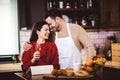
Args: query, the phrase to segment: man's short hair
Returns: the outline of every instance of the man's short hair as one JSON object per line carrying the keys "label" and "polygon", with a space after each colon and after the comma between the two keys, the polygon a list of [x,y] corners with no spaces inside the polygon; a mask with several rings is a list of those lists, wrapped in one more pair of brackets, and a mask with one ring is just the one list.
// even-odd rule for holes
{"label": "man's short hair", "polygon": [[62,15],[59,10],[55,9],[50,9],[52,10],[48,10],[46,14],[45,18],[50,17],[54,19],[57,17],[63,18],[62,17]]}

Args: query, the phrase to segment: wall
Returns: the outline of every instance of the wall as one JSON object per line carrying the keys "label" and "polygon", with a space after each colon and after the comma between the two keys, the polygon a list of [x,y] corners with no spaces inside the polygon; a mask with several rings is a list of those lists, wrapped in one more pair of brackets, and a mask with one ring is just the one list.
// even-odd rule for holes
{"label": "wall", "polygon": [[[98,32],[87,32],[91,40],[95,46],[95,47],[99,47],[101,50],[104,49],[105,45],[106,47],[106,42],[108,42],[106,39],[108,38],[106,37],[113,36],[113,34],[115,34],[117,38],[117,42],[120,42],[120,37],[119,33],[120,35],[120,31],[100,31]],[[23,44],[27,41],[29,40],[30,34],[30,30],[24,31],[25,30],[21,31],[20,32],[20,41],[21,53],[23,50]]]}
{"label": "wall", "polygon": [[21,54],[23,50],[23,46],[27,40],[28,41],[29,41],[30,33],[32,31],[28,30],[21,30],[20,33],[20,52]]}
{"label": "wall", "polygon": [[107,49],[110,47],[110,40],[108,40],[108,37],[113,36],[115,35],[117,42],[120,42],[120,34],[119,36],[120,32],[120,31],[101,31],[99,32],[88,32],[88,34],[94,45],[96,49],[99,49],[99,52],[97,53],[104,53],[106,50]]}
{"label": "wall", "polygon": [[28,27],[26,28],[31,29],[33,24],[39,21],[40,20],[44,20],[44,18],[46,11],[46,0],[18,0],[18,6],[19,20],[19,27],[20,29],[24,27]]}

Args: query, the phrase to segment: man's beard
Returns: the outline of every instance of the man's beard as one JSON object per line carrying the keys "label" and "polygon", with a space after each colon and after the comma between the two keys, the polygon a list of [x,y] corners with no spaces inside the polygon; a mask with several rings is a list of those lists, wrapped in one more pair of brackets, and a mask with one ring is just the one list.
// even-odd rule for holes
{"label": "man's beard", "polygon": [[59,32],[61,30],[51,27],[53,28],[50,28],[51,31]]}
{"label": "man's beard", "polygon": [[52,27],[51,26],[50,31],[56,31],[56,29]]}

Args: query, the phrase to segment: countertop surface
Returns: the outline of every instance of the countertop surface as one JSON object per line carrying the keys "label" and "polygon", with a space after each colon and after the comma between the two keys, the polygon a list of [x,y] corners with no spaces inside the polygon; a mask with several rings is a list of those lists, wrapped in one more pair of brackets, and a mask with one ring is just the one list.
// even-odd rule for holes
{"label": "countertop surface", "polygon": [[105,64],[105,67],[116,68],[116,69],[120,69],[120,62],[111,61],[107,61]]}
{"label": "countertop surface", "polygon": [[[5,72],[14,72],[19,71],[17,72],[22,71],[21,64],[20,63],[16,63],[16,64],[11,63],[9,64],[0,64],[0,73]],[[105,67],[115,68],[116,69],[120,69],[120,62],[108,61],[105,63]]]}
{"label": "countertop surface", "polygon": [[22,71],[21,64],[19,63],[14,63],[16,64],[10,63],[6,64],[0,64],[0,73],[11,72],[18,72]]}

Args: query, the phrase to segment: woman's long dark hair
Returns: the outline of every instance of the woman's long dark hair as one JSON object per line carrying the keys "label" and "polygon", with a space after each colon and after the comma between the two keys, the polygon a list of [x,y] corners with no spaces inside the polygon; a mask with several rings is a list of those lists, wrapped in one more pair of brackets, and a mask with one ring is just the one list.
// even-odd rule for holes
{"label": "woman's long dark hair", "polygon": [[[46,21],[40,21],[38,22],[33,25],[31,35],[29,41],[32,42],[37,41],[38,37],[37,33],[36,32],[41,30],[42,27],[44,27],[42,26],[46,24],[49,25]],[[49,38],[48,40],[50,41]]]}

